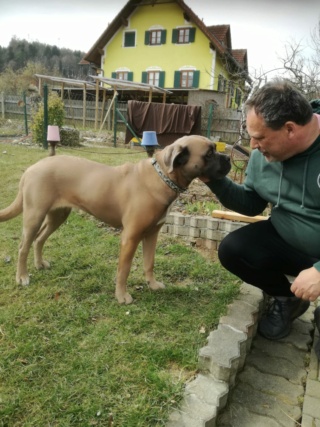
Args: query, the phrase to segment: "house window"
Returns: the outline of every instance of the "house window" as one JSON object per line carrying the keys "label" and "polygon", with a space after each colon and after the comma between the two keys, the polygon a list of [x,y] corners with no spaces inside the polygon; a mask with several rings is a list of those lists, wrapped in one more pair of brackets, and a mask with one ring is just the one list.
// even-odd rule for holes
{"label": "house window", "polygon": [[159,86],[160,71],[149,71],[148,74],[148,84],[156,86]]}
{"label": "house window", "polygon": [[116,74],[116,78],[120,80],[128,80],[128,72],[126,71],[120,71],[122,72],[117,72]]}
{"label": "house window", "polygon": [[150,70],[148,71],[143,71],[142,74],[142,83],[144,83],[164,88],[165,78],[165,72],[163,71],[154,70]]}
{"label": "house window", "polygon": [[119,71],[112,72],[111,77],[115,79],[131,81],[133,81],[133,72],[129,71],[121,71],[123,70]]}
{"label": "house window", "polygon": [[238,107],[240,106],[241,102],[242,94],[240,89],[236,88],[235,98],[235,102]]}
{"label": "house window", "polygon": [[183,29],[179,29],[178,36],[178,43],[187,43],[189,42],[190,34],[190,29],[188,28],[181,28]]}
{"label": "house window", "polygon": [[153,45],[160,45],[161,43],[161,30],[153,30],[151,31],[150,32],[150,44]]}
{"label": "house window", "polygon": [[182,70],[180,71],[176,71],[174,77],[174,88],[195,88],[199,87],[199,80],[200,72],[195,70]]}
{"label": "house window", "polygon": [[161,45],[166,43],[166,30],[156,29],[158,30],[149,30],[145,32],[145,45]]}
{"label": "house window", "polygon": [[128,31],[124,33],[124,47],[133,47],[135,46],[135,42],[136,34],[134,31]]}
{"label": "house window", "polygon": [[194,72],[192,71],[182,71],[181,74],[181,79],[180,86],[183,88],[189,88],[193,86],[193,78]]}
{"label": "house window", "polygon": [[218,91],[221,92],[225,92],[226,90],[227,81],[224,77],[224,76],[220,74],[218,77]]}
{"label": "house window", "polygon": [[173,29],[172,36],[172,43],[181,44],[191,43],[195,41],[195,28],[187,27],[185,28]]}

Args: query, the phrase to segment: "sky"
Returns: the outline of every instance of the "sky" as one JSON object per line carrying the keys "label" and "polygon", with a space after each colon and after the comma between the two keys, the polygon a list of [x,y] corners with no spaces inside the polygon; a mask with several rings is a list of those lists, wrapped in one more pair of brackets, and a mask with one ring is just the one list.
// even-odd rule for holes
{"label": "sky", "polygon": [[[317,27],[320,20],[320,0],[185,0],[186,4],[191,8],[206,25],[214,25],[229,24],[231,28],[232,49],[247,49],[248,53],[249,71],[251,75],[267,72],[281,66],[280,58],[285,56],[285,46],[299,42],[305,49],[305,55],[310,54],[310,45],[311,31]],[[4,0],[0,0],[0,46],[7,47],[12,37],[34,41],[86,52],[90,49],[128,0]]]}

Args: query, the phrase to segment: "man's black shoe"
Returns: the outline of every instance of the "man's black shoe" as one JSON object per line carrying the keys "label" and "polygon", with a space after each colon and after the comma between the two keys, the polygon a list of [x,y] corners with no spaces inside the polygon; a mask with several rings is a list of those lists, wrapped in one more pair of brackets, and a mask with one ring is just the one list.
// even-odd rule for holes
{"label": "man's black shoe", "polygon": [[279,299],[275,297],[272,302],[268,307],[261,320],[260,321],[258,329],[259,333],[264,337],[271,340],[278,340],[284,338],[290,333],[293,320],[305,313],[310,306],[310,302],[294,297],[282,298]]}

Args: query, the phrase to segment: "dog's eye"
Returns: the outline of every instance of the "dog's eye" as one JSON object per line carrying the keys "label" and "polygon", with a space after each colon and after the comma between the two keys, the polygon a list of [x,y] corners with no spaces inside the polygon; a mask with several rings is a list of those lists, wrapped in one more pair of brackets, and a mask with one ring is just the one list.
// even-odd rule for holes
{"label": "dog's eye", "polygon": [[210,158],[214,156],[214,149],[210,149],[207,153],[205,157],[208,158]]}

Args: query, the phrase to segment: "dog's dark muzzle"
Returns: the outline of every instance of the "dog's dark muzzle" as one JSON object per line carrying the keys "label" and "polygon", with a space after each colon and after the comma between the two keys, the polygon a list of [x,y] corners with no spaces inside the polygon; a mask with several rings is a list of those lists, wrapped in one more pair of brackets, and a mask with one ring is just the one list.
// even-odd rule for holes
{"label": "dog's dark muzzle", "polygon": [[219,154],[221,168],[221,172],[225,175],[228,174],[231,168],[231,161],[229,156],[223,154]]}
{"label": "dog's dark muzzle", "polygon": [[216,153],[215,154],[215,155],[211,161],[209,162],[205,168],[204,172],[204,176],[210,180],[214,180],[221,179],[228,174],[231,168],[231,164],[230,157],[224,154]]}

